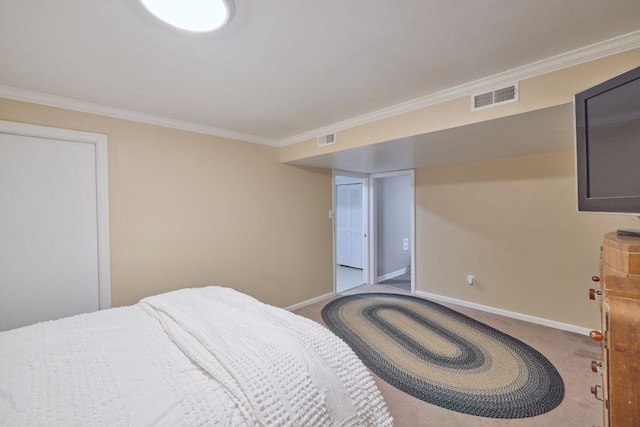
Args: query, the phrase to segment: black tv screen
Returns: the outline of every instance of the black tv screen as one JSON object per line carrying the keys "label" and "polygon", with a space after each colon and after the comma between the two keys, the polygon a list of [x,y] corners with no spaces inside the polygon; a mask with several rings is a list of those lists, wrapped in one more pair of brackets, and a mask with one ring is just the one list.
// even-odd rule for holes
{"label": "black tv screen", "polygon": [[628,72],[575,95],[577,168],[578,190],[578,211],[599,212],[624,213],[640,215],[640,67]]}

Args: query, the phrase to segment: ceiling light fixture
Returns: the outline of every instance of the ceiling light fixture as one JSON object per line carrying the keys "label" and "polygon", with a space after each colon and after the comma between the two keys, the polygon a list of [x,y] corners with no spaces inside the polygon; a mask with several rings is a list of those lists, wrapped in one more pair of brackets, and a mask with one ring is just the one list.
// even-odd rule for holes
{"label": "ceiling light fixture", "polygon": [[175,27],[185,30],[195,32],[208,32],[220,29],[228,23],[231,13],[228,0],[139,0],[148,11],[159,19]]}

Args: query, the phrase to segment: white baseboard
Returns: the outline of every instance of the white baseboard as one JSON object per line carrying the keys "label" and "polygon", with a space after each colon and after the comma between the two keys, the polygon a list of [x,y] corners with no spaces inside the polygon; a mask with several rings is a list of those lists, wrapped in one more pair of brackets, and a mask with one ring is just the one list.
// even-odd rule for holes
{"label": "white baseboard", "polygon": [[466,301],[416,290],[415,294],[427,299],[454,304],[483,311],[533,323],[553,328],[576,333],[582,335],[589,335],[591,329],[574,325],[519,313]]}
{"label": "white baseboard", "polygon": [[394,278],[399,276],[410,272],[410,267],[408,267],[377,277],[377,283]]}
{"label": "white baseboard", "polygon": [[313,304],[330,298],[336,295],[336,293],[335,292],[331,292],[302,302],[286,307],[283,309],[290,311],[294,311],[299,309]]}

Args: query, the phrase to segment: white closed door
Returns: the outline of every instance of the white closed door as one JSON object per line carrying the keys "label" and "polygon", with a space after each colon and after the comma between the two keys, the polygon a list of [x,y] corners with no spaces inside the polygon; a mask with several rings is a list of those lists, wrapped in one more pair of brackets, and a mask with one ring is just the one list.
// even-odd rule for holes
{"label": "white closed door", "polygon": [[337,191],[336,198],[336,217],[337,239],[336,249],[337,263],[341,265],[362,269],[364,261],[363,256],[364,234],[363,207],[363,184],[346,184],[336,186]]}
{"label": "white closed door", "polygon": [[7,330],[39,322],[97,310],[100,306],[99,235],[98,213],[99,209],[97,175],[97,149],[96,144],[5,133],[0,133],[0,330]]}

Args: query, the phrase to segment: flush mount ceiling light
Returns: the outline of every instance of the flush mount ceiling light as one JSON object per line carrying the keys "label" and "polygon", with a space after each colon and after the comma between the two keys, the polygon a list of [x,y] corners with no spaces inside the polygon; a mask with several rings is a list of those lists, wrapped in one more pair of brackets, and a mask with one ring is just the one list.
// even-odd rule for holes
{"label": "flush mount ceiling light", "polygon": [[173,26],[184,30],[196,32],[207,32],[216,30],[222,28],[228,21],[230,17],[230,9],[228,0],[139,0],[148,11],[159,19]]}

